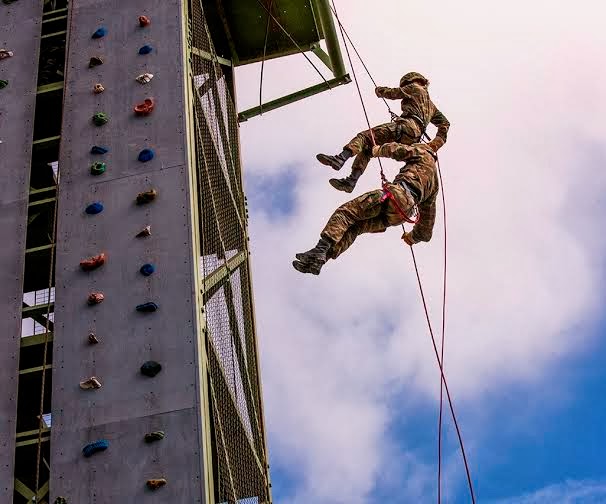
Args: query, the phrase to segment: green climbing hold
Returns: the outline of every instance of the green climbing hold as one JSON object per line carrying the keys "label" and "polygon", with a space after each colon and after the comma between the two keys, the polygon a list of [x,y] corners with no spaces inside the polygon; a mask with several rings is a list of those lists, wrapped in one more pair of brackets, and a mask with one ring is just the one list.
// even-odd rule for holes
{"label": "green climbing hold", "polygon": [[67,499],[63,497],[60,496],[55,499],[54,504],[67,504]]}
{"label": "green climbing hold", "polygon": [[0,79],[0,89],[3,89],[7,87],[8,86],[8,82],[9,81]]}
{"label": "green climbing hold", "polygon": [[97,126],[101,126],[105,124],[109,121],[109,118],[107,114],[102,112],[101,112],[94,114],[92,121]]}
{"label": "green climbing hold", "polygon": [[99,175],[103,174],[106,170],[106,164],[102,162],[95,162],[90,166],[90,171],[92,175]]}

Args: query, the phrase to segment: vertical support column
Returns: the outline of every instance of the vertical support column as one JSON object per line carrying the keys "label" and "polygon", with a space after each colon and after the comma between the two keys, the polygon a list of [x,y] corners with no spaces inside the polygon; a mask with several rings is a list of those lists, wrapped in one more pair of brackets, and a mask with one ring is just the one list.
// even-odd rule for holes
{"label": "vertical support column", "polygon": [[[196,272],[198,267],[192,216],[195,191],[191,186],[186,107],[183,0],[73,0],[70,14],[60,168],[53,380],[53,401],[51,501],[60,495],[75,503],[136,502],[206,502],[204,488],[203,425],[199,373]],[[80,260],[105,252],[107,263],[92,271],[81,271]],[[132,107],[153,98],[154,108],[148,115],[136,116]],[[107,449],[85,458],[83,446],[102,440]],[[151,360],[163,367],[154,377],[141,373],[141,366]],[[104,302],[89,307],[86,300],[91,292],[103,292]],[[95,376],[102,387],[83,390],[78,383]],[[136,204],[137,194],[155,189],[155,197],[143,204]],[[166,438],[147,444],[143,437],[153,431],[163,431]],[[148,488],[148,480],[165,478],[168,484],[155,490]],[[155,302],[157,311],[139,312],[135,306]],[[155,264],[154,273],[146,277],[139,271],[143,264]],[[153,79],[144,85],[134,79],[143,73],[153,73]],[[88,214],[85,209],[96,202],[103,206],[101,213]],[[138,16],[147,15],[152,24],[139,27]],[[147,226],[152,226],[150,236],[136,236]],[[153,158],[139,157],[145,149],[153,150]],[[94,94],[94,85],[101,84],[106,91]],[[90,344],[89,333],[94,333],[98,343]],[[105,113],[94,125],[93,114]],[[93,146],[104,147],[104,151],[90,152]],[[99,64],[89,68],[93,56]],[[100,38],[91,37],[99,28]]]}
{"label": "vertical support column", "polygon": [[0,236],[12,238],[4,241],[0,249],[0,300],[3,316],[0,320],[0,402],[0,502],[12,502],[15,447],[15,433],[17,409],[18,368],[21,328],[21,313],[23,294],[23,277],[27,221],[30,165],[35,107],[38,60],[41,30],[42,2],[19,2],[7,5],[0,3],[0,49],[12,50],[13,56],[0,59],[0,80],[8,81],[8,85],[0,89],[0,191]]}

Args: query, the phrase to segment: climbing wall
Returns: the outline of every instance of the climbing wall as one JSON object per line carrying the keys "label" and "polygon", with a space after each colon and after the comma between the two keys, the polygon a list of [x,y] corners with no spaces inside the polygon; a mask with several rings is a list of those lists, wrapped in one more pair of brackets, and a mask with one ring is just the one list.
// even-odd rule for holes
{"label": "climbing wall", "polygon": [[[15,436],[19,349],[20,345],[22,295],[28,204],[30,162],[35,108],[38,54],[40,42],[42,2],[21,2],[9,4],[5,2],[0,5],[0,128],[0,226],[0,236],[4,237],[0,251],[0,307],[3,315],[0,319],[0,406],[0,502],[12,502],[15,446]],[[13,53],[4,53],[2,49]]]}
{"label": "climbing wall", "polygon": [[[70,11],[68,50],[60,171],[52,415],[51,500],[63,496],[70,503],[146,502],[205,503],[201,416],[195,276],[198,263],[194,251],[186,136],[182,6],[180,0],[73,0]],[[88,272],[81,268],[80,261],[103,253],[106,259],[93,261]],[[145,439],[146,434],[163,431],[163,439]],[[146,72],[154,76],[145,78],[135,79]],[[105,90],[94,93],[97,83]]]}

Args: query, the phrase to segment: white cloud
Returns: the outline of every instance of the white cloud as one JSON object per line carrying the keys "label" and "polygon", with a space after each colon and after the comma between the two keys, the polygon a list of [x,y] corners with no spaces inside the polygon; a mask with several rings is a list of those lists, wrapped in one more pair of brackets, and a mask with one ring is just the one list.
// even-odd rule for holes
{"label": "white cloud", "polygon": [[556,503],[561,504],[600,504],[606,502],[606,482],[602,481],[581,481],[569,480],[562,483],[554,484],[534,492],[514,497],[504,499],[492,502],[492,504],[552,504]]}
{"label": "white cloud", "polygon": [[[446,370],[454,395],[470,405],[506,384],[539,380],[562,355],[581,350],[586,336],[569,331],[576,322],[596,315],[598,280],[592,268],[604,250],[601,236],[580,243],[570,231],[578,221],[602,229],[599,213],[578,214],[574,203],[606,185],[603,167],[580,165],[590,159],[586,144],[603,140],[606,109],[606,68],[599,64],[606,48],[606,35],[597,17],[586,14],[602,7],[597,1],[584,0],[554,8],[551,2],[516,0],[498,5],[479,1],[415,3],[386,0],[371,9],[365,0],[340,1],[342,17],[380,84],[396,83],[404,72],[415,69],[429,75],[433,98],[453,123],[448,143],[441,153],[449,218],[449,292]],[[276,221],[253,208],[251,223],[255,289],[267,418],[274,461],[293,473],[299,484],[293,502],[372,504],[372,491],[390,462],[389,423],[408,421],[391,415],[404,393],[436,396],[439,381],[408,252],[401,244],[398,229],[361,239],[339,260],[328,264],[320,277],[302,276],[289,265],[294,253],[313,246],[330,212],[349,196],[334,191],[326,182],[335,173],[314,161],[316,152],[335,152],[365,124],[354,86],[350,84],[242,124],[243,156],[248,175],[281,175],[287,166],[299,170],[294,215]],[[265,97],[270,98],[317,80],[300,55],[266,64]],[[432,243],[416,248],[435,326],[439,328],[441,273],[441,224],[439,220]],[[258,67],[238,69],[240,110],[257,103]],[[388,119],[381,101],[374,99],[371,85],[366,80],[365,95],[374,124]],[[360,191],[378,187],[377,167],[372,163],[360,186]],[[424,474],[425,466],[418,460],[412,473]],[[588,180],[579,194],[579,178]],[[398,164],[387,163],[393,176]],[[405,441],[398,453],[407,453]]]}

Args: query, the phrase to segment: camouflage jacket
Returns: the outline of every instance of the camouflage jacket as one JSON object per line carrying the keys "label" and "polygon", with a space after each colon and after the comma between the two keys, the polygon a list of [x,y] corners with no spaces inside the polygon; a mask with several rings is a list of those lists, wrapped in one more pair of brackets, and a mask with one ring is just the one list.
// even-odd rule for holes
{"label": "camouflage jacket", "polygon": [[446,117],[442,114],[432,102],[426,87],[415,83],[411,83],[401,87],[396,88],[380,87],[376,88],[376,95],[380,98],[396,100],[401,99],[402,117],[417,117],[423,122],[423,128],[420,132],[421,135],[429,123],[435,125],[438,129],[436,136],[442,139],[445,144],[450,124]]}
{"label": "camouflage jacket", "polygon": [[393,184],[404,182],[415,194],[420,216],[411,233],[412,237],[415,242],[431,240],[436,214],[436,200],[439,190],[439,180],[437,170],[435,154],[427,144],[417,143],[409,146],[394,142],[380,146],[378,154],[381,157],[388,157],[400,161],[407,162],[394,179]]}

